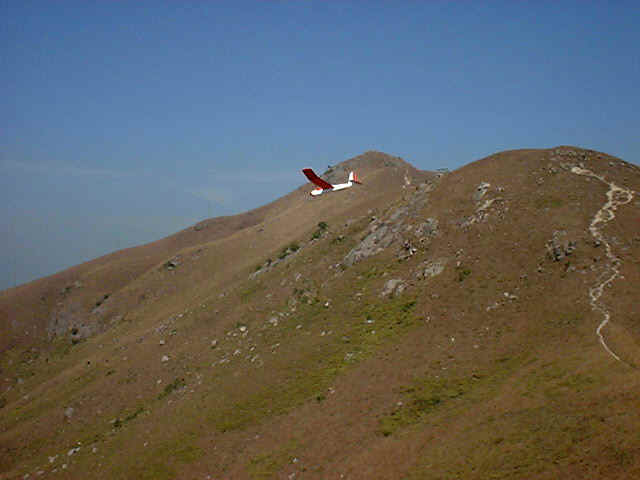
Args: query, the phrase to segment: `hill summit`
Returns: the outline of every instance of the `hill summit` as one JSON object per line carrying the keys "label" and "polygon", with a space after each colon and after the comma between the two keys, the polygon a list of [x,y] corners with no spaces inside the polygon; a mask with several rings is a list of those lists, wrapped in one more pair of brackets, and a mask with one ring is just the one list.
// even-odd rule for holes
{"label": "hill summit", "polygon": [[637,305],[640,278],[640,168],[600,152],[565,146],[550,149],[503,151],[448,173],[419,171],[402,159],[372,151],[330,167],[322,177],[339,182],[355,169],[365,185],[312,199],[307,184],[263,207],[235,216],[208,219],[158,242],[117,252],[1,293],[0,478],[277,478],[631,478],[640,474],[640,450],[637,443],[640,346]]}

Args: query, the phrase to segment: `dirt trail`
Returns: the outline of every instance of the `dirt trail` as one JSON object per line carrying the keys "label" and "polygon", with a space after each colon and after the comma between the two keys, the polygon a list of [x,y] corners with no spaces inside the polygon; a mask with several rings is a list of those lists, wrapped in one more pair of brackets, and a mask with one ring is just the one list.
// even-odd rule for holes
{"label": "dirt trail", "polygon": [[600,299],[605,288],[620,276],[619,268],[621,263],[620,259],[613,255],[611,245],[605,238],[600,229],[605,224],[615,218],[615,211],[618,206],[630,203],[633,197],[633,191],[618,186],[612,182],[608,182],[604,177],[584,168],[575,166],[570,170],[575,174],[592,177],[598,179],[609,186],[606,196],[607,200],[593,218],[590,224],[589,229],[593,237],[605,247],[607,257],[611,264],[600,277],[597,284],[589,290],[591,308],[600,312],[604,317],[596,329],[596,333],[605,350],[617,360],[621,361],[620,357],[613,352],[606,343],[601,331],[610,320],[610,313]]}

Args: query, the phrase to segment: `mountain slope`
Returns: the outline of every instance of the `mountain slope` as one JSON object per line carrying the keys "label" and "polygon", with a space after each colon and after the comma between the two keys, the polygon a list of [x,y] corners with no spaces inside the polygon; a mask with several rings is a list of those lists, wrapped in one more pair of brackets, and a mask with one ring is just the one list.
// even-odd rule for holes
{"label": "mountain slope", "polygon": [[[351,167],[360,171],[365,186],[311,200],[305,186],[264,208],[257,222],[238,226],[213,239],[183,244],[149,263],[96,308],[103,333],[83,339],[64,331],[51,346],[33,350],[15,346],[5,352],[2,363],[4,383],[0,463],[7,479],[43,471],[49,476],[68,478],[356,478],[543,478],[572,477],[629,478],[640,472],[637,399],[640,341],[636,308],[640,281],[639,168],[606,155],[569,146],[546,150],[518,150],[493,155],[439,178],[379,152],[370,152],[332,168],[341,179]],[[91,294],[101,292],[98,279]],[[104,268],[119,271],[109,260]],[[177,256],[174,266],[163,263]]]}
{"label": "mountain slope", "polygon": [[[313,215],[325,212],[334,216],[343,208],[353,207],[357,210],[359,206],[371,201],[420,173],[400,159],[378,152],[367,153],[344,162],[330,171],[326,178],[332,179],[349,167],[369,177],[369,189],[354,198],[353,191],[338,199],[322,199],[320,209],[309,210],[302,207],[308,203],[307,187],[302,187],[267,205],[239,215],[210,219],[156,242],[112,253],[61,272],[0,293],[0,330],[4,333],[0,339],[0,353],[12,346],[26,346],[66,334],[74,327],[79,329],[80,338],[104,330],[106,324],[122,313],[112,312],[108,315],[94,309],[108,299],[111,304],[115,303],[111,296],[131,285],[138,279],[161,264],[169,261],[181,252],[206,246],[232,237],[236,233],[245,238],[254,233],[267,231],[267,244],[253,240],[257,248],[272,248],[288,236],[295,235],[295,229],[315,226]],[[379,175],[382,171],[392,172],[387,185]],[[348,171],[339,177],[341,182],[348,175]],[[100,318],[90,317],[96,312]]]}

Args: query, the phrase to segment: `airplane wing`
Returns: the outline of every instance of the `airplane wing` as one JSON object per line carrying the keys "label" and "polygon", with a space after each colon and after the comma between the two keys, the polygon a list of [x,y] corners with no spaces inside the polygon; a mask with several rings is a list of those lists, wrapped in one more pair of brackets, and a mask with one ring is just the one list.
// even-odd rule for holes
{"label": "airplane wing", "polygon": [[329,183],[317,176],[311,168],[306,168],[302,170],[302,171],[309,180],[316,185],[323,189],[331,189],[334,187]]}

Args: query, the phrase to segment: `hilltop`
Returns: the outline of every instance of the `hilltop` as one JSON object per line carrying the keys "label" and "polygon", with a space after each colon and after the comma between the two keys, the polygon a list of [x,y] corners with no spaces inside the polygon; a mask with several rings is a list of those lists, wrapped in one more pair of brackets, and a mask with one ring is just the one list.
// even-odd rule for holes
{"label": "hilltop", "polygon": [[[0,353],[11,347],[26,346],[63,336],[78,327],[78,340],[104,330],[140,299],[116,300],[117,296],[132,288],[145,275],[174,261],[179,264],[181,256],[196,257],[203,273],[209,261],[224,263],[225,274],[219,279],[227,285],[231,279],[227,276],[263,259],[264,253],[278,247],[282,243],[315,226],[318,215],[344,217],[351,213],[361,215],[361,208],[371,209],[391,198],[406,183],[424,178],[428,173],[420,172],[401,159],[379,152],[371,151],[338,164],[322,175],[332,181],[344,181],[352,168],[367,176],[368,188],[355,196],[353,191],[340,197],[313,203],[308,196],[308,188],[303,186],[269,204],[239,215],[208,219],[168,237],[152,243],[115,252],[44,278],[0,292],[0,329],[4,334],[0,339]],[[233,262],[226,262],[230,257],[227,248],[232,256],[242,251]],[[216,263],[216,274],[221,272]]]}
{"label": "hilltop", "polygon": [[640,168],[600,152],[565,146],[549,149],[504,151],[445,174],[418,170],[400,158],[372,151],[330,167],[323,176],[331,181],[344,179],[349,170],[356,169],[365,185],[312,200],[305,185],[269,204],[241,215],[209,219],[154,243],[117,252],[0,294],[1,361],[0,426],[0,478],[38,477],[51,478],[473,478],[631,478],[640,474],[640,448],[637,441],[640,350],[637,303],[640,280]]}

